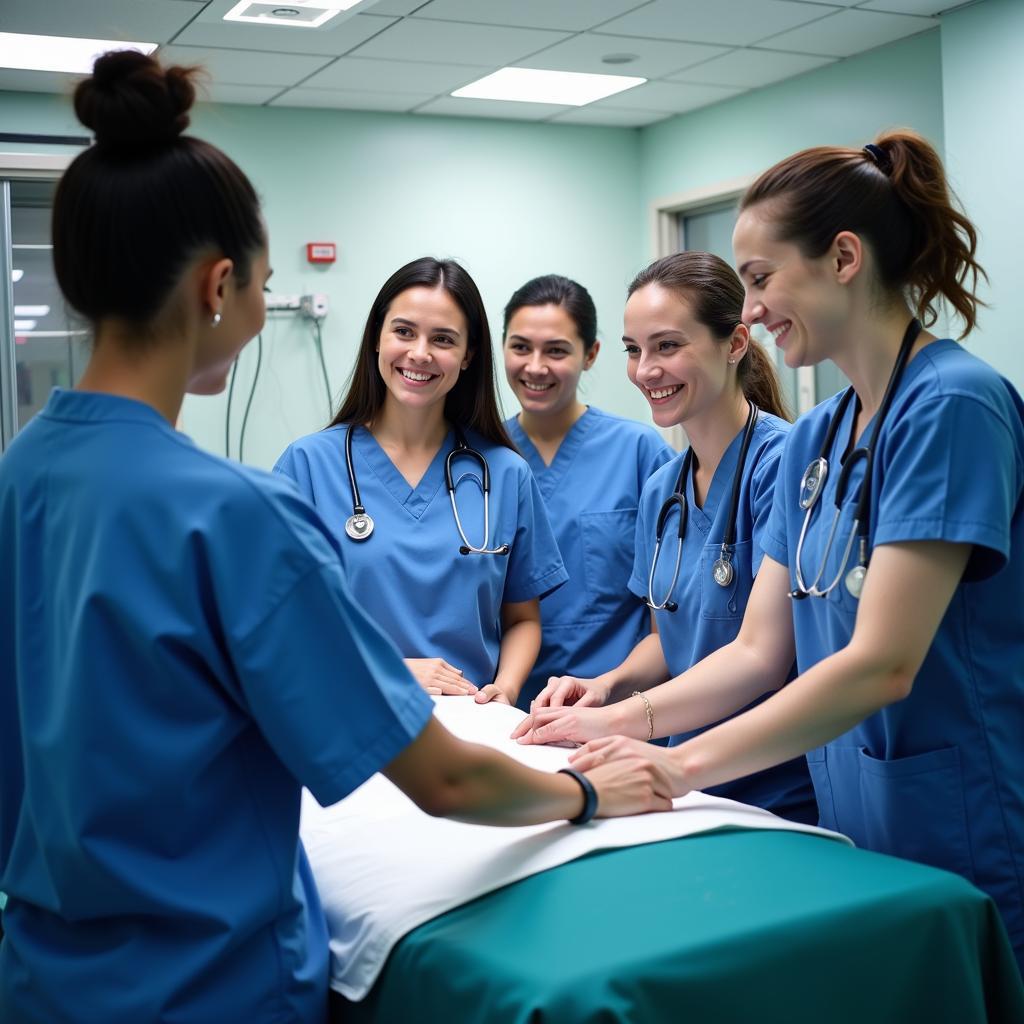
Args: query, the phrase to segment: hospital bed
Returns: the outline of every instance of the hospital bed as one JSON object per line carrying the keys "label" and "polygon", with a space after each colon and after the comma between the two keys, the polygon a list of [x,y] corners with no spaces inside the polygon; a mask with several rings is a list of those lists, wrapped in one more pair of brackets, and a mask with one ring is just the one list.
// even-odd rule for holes
{"label": "hospital bed", "polygon": [[[331,1021],[359,1024],[483,1022],[487,1024],[675,1024],[864,1024],[975,1024],[1023,1024],[1024,985],[993,901],[960,877],[917,864],[856,849],[833,838],[801,832],[742,830],[714,832],[594,853],[516,881],[419,924],[394,945],[366,997],[354,1002],[332,992]],[[334,938],[353,929],[331,918],[356,861],[332,876],[324,867],[324,835],[308,831],[304,811],[304,834]],[[393,872],[393,889],[383,879],[376,900],[406,900],[407,872]],[[373,918],[357,900],[355,919],[361,949]],[[358,870],[359,884],[370,884],[365,865]],[[385,809],[373,827],[387,829]],[[421,873],[431,878],[429,859]]]}

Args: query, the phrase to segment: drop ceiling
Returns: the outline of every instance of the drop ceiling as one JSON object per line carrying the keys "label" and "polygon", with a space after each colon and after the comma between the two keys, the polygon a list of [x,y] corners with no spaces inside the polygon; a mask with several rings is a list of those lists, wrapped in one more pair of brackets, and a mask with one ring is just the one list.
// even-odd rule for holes
{"label": "drop ceiling", "polygon": [[[209,72],[208,98],[214,102],[505,118],[532,121],[637,127],[714,103],[938,26],[938,14],[961,4],[956,0],[500,0],[370,0],[354,14],[312,30],[223,21],[234,0],[0,0],[0,31],[158,42],[163,61],[203,64]],[[453,98],[450,92],[507,65],[554,70],[621,74],[648,78],[647,83],[583,107]],[[69,92],[75,77],[56,73],[0,69],[0,89]]]}

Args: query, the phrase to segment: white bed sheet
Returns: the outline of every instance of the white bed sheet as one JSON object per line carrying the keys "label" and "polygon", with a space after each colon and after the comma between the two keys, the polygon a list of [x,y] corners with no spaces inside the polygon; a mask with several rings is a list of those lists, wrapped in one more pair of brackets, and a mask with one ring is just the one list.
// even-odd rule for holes
{"label": "white bed sheet", "polygon": [[[379,773],[342,802],[323,809],[307,791],[303,796],[301,834],[314,874],[330,929],[331,986],[349,999],[360,1000],[368,993],[395,944],[412,929],[445,912],[510,883],[599,850],[657,842],[687,835],[734,828],[802,831],[850,842],[838,833],[786,821],[764,810],[695,792],[674,801],[673,812],[594,821],[580,828],[563,822],[516,828],[491,828],[436,819],[425,814]],[[562,748],[522,746],[507,738],[524,713],[501,704],[476,705],[470,697],[435,697],[437,719],[457,736],[496,748],[533,767],[552,771],[567,765],[570,751]]]}

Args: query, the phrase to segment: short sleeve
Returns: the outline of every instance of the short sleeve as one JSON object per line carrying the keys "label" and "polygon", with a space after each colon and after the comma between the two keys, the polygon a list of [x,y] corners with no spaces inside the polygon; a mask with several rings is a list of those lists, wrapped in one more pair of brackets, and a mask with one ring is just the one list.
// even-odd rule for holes
{"label": "short sleeve", "polygon": [[1009,557],[1011,520],[1021,492],[1021,473],[1016,446],[1019,433],[991,406],[970,395],[955,394],[937,397],[915,404],[911,412],[899,418],[886,433],[875,488],[879,500],[874,515],[874,545],[922,540],[972,544],[975,548],[968,563],[964,579],[984,579],[1004,567]]}
{"label": "short sleeve", "polygon": [[761,554],[756,559],[758,568],[765,554],[786,567],[790,564],[787,539],[786,503],[787,479],[792,470],[792,456],[787,454],[786,445],[776,463],[772,487],[763,496],[765,501],[770,500],[770,509],[764,522],[759,531],[755,512],[755,542],[759,542]]}
{"label": "short sleeve", "polygon": [[756,575],[766,550],[774,558],[778,557],[766,548],[766,543],[769,525],[773,516],[776,487],[782,462],[783,445],[779,444],[773,449],[765,452],[755,466],[751,475],[749,498],[752,522],[752,572]]}
{"label": "short sleeve", "polygon": [[241,637],[228,637],[242,699],[275,753],[299,782],[308,787],[323,805],[345,797],[383,767],[418,736],[433,712],[433,702],[411,677],[393,646],[359,609],[348,590],[339,562],[314,564],[262,621]]}
{"label": "short sleeve", "polygon": [[649,538],[653,537],[652,517],[648,515],[648,509],[652,502],[651,489],[645,488],[639,504],[636,524],[633,568],[628,584],[629,591],[642,600],[646,600],[648,596],[648,575],[651,556],[647,549]]}
{"label": "short sleeve", "polygon": [[564,584],[568,578],[537,484],[527,465],[523,462],[518,468],[518,506],[515,539],[511,549],[503,599],[504,603],[516,603],[546,596]]}
{"label": "short sleeve", "polygon": [[296,445],[292,444],[284,451],[275,464],[272,472],[290,480],[307,500],[313,501],[313,490],[311,473],[308,461],[304,454]]}

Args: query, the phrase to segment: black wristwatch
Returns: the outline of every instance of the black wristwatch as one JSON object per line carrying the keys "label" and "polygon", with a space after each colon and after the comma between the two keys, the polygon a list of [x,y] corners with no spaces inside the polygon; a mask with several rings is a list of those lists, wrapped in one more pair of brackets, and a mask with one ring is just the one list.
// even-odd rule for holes
{"label": "black wristwatch", "polygon": [[583,791],[584,797],[584,803],[582,811],[576,816],[568,820],[570,825],[582,825],[588,823],[595,815],[598,809],[598,796],[595,787],[585,775],[571,768],[564,768],[559,771],[570,776],[576,780]]}

